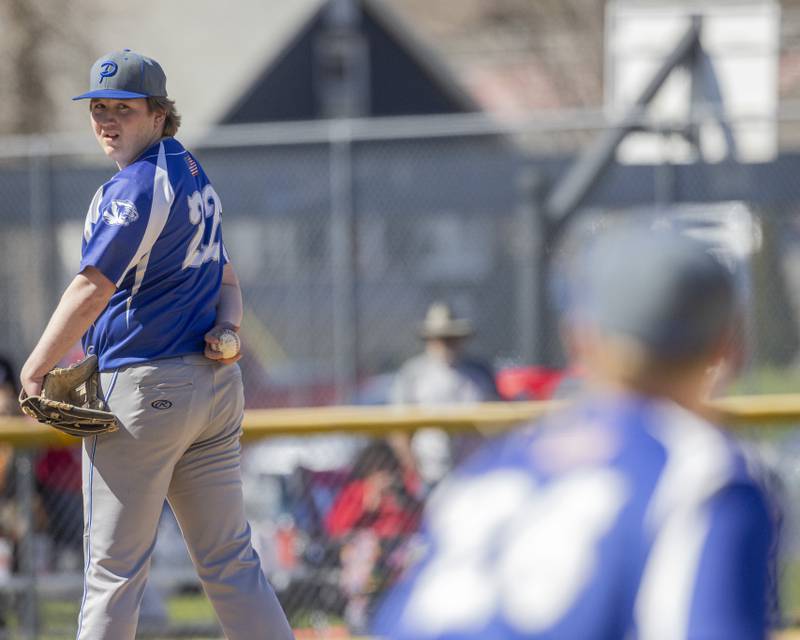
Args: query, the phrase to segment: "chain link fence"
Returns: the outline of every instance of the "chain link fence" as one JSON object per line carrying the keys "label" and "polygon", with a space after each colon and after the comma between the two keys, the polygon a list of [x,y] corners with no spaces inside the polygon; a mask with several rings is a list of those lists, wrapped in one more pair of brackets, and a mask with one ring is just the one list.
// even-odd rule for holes
{"label": "chain link fence", "polygon": [[[223,199],[224,240],[241,279],[246,303],[243,368],[248,408],[389,403],[393,372],[421,349],[416,330],[432,300],[446,300],[477,329],[469,351],[492,365],[501,394],[508,399],[534,399],[551,394],[564,366],[553,312],[558,302],[560,259],[571,247],[556,241],[610,222],[649,215],[708,237],[737,264],[752,304],[746,329],[751,349],[736,389],[744,393],[797,390],[798,313],[800,309],[800,154],[785,148],[771,164],[741,165],[729,160],[714,164],[607,165],[571,216],[566,235],[548,215],[548,197],[606,124],[598,113],[555,115],[513,126],[473,116],[298,124],[221,129],[190,144]],[[407,474],[384,439],[345,435],[271,439],[246,446],[243,461],[247,505],[261,558],[295,626],[361,630],[376,597],[402,569],[411,553],[426,489]],[[83,141],[37,138],[7,140],[0,148],[0,292],[0,335],[8,336],[0,349],[13,363],[23,363],[78,264],[83,215],[97,187],[114,173]],[[0,450],[0,616],[9,637],[72,637],[82,585],[82,529],[79,451],[72,448],[28,451]],[[212,611],[199,589],[173,517],[165,508],[142,614],[143,637],[219,637]],[[795,435],[783,430],[759,442],[791,497],[800,490],[794,467]],[[352,503],[379,477],[391,514],[384,526],[354,517]]]}

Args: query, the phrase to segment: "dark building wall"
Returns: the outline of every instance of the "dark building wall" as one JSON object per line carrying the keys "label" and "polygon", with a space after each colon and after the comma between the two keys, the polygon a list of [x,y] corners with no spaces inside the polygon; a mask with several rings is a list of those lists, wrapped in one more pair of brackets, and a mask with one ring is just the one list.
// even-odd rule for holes
{"label": "dark building wall", "polygon": [[[436,78],[428,66],[419,63],[415,53],[410,52],[397,36],[364,8],[361,12],[360,32],[367,42],[369,61],[369,86],[366,112],[359,115],[375,117],[386,116],[462,113],[469,110],[467,103]],[[319,69],[316,58],[317,44],[324,35],[326,26],[322,9],[304,27],[281,55],[259,74],[252,85],[220,122],[224,124],[321,119],[324,115],[318,80]]]}
{"label": "dark building wall", "polygon": [[320,22],[317,15],[297,36],[282,54],[265,69],[259,75],[251,86],[221,121],[222,124],[232,124],[277,121],[308,120],[316,118],[316,99],[311,78],[313,65],[312,33]]}
{"label": "dark building wall", "polygon": [[388,116],[460,113],[468,110],[467,105],[460,101],[438,82],[429,69],[419,64],[412,54],[405,49],[398,40],[366,11],[363,28],[369,44],[370,58],[370,94],[371,116]]}

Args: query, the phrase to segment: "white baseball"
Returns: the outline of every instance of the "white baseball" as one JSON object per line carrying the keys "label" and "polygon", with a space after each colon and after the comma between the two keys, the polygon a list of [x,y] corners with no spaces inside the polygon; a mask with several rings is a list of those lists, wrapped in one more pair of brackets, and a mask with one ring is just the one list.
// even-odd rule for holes
{"label": "white baseball", "polygon": [[223,358],[227,359],[235,356],[239,353],[241,344],[238,334],[234,331],[229,329],[225,329],[219,334],[218,338],[219,342],[216,349],[222,354]]}

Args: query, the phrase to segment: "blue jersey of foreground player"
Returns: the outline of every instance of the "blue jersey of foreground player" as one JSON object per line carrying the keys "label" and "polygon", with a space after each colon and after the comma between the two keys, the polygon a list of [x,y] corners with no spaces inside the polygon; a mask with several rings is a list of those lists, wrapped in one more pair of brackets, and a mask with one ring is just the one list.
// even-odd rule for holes
{"label": "blue jersey of foreground player", "polygon": [[83,235],[81,269],[94,266],[118,287],[105,309],[83,338],[84,351],[98,354],[100,371],[110,371],[127,365],[203,351],[205,333],[214,326],[223,267],[227,259],[222,241],[220,200],[202,169],[188,151],[174,138],[165,138],[143,152],[137,160],[120,171],[97,191],[88,211]]}
{"label": "blue jersey of foreground player", "polygon": [[537,429],[524,429],[496,442],[440,487],[430,502],[426,526],[427,550],[422,561],[385,601],[375,621],[378,635],[399,640],[513,639],[618,640],[623,638],[678,640],[691,638],[735,640],[765,638],[770,573],[767,569],[774,529],[765,497],[749,474],[740,450],[723,433],[670,402],[627,396],[589,401]]}

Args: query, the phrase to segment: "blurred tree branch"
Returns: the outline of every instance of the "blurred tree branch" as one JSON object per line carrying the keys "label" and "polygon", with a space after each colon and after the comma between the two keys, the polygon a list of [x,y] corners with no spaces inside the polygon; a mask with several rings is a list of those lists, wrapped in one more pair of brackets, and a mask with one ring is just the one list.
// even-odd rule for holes
{"label": "blurred tree branch", "polygon": [[91,1],[83,2],[56,3],[43,0],[0,0],[0,64],[0,79],[7,90],[0,111],[0,133],[25,134],[47,132],[57,128],[57,113],[54,109],[55,100],[62,101],[66,76],[76,68],[72,62],[80,59],[80,68],[85,67],[85,60],[92,57],[86,26],[91,23],[88,16],[95,10]]}
{"label": "blurred tree branch", "polygon": [[11,94],[19,107],[13,111],[12,126],[15,133],[33,133],[43,130],[47,123],[47,115],[52,109],[52,99],[47,90],[46,81],[47,72],[41,44],[46,37],[48,26],[35,3],[24,0],[3,0],[7,8],[7,13],[12,31],[10,55],[11,59]]}

